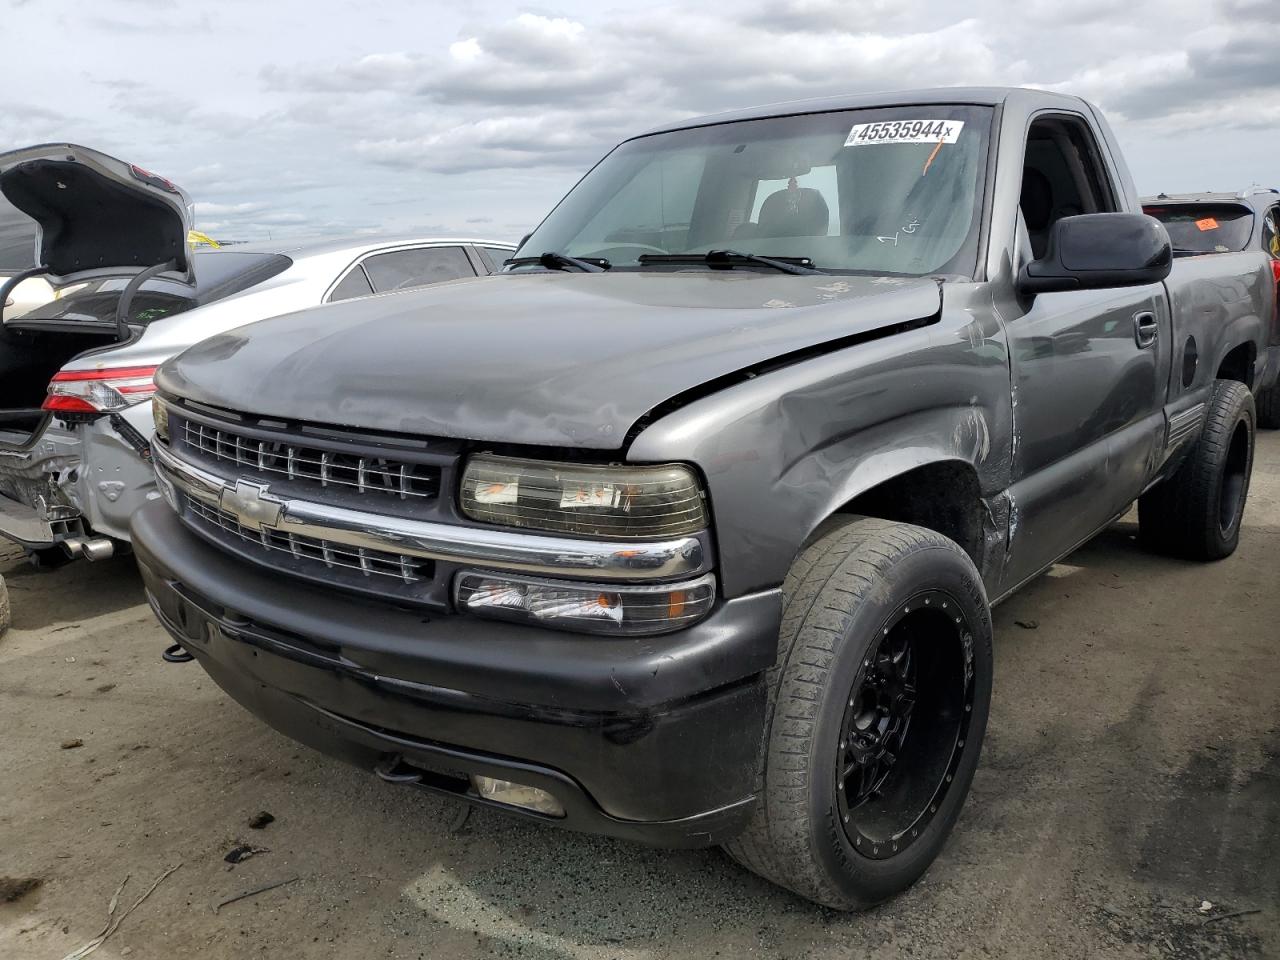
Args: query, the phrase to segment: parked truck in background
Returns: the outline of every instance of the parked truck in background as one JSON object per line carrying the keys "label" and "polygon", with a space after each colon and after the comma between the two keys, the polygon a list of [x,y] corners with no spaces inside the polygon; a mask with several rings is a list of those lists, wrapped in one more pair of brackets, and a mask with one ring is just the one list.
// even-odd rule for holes
{"label": "parked truck in background", "polygon": [[[1143,211],[1164,223],[1173,244],[1175,257],[1191,257],[1254,250],[1262,251],[1269,260],[1277,288],[1280,293],[1280,190],[1254,187],[1235,193],[1160,194],[1143,200]],[[1235,375],[1254,387],[1259,427],[1280,429],[1280,390],[1275,387],[1276,370],[1265,368],[1252,372],[1245,363]],[[1280,361],[1280,350],[1268,350],[1272,365]]]}
{"label": "parked truck in background", "polygon": [[952,89],[807,101],[683,121],[622,143],[585,176],[528,239],[502,275],[295,314],[211,338],[161,367],[156,408],[156,474],[165,498],[134,515],[134,543],[151,605],[175,642],[170,657],[193,656],[230,695],[286,734],[381,776],[567,827],[671,846],[721,844],[744,866],[810,899],[842,910],[869,906],[909,886],[939,854],[959,815],[984,741],[993,679],[991,607],[1138,504],[1141,540],[1160,550],[1209,561],[1235,550],[1252,467],[1255,406],[1246,380],[1266,371],[1276,324],[1275,284],[1265,255],[1254,251],[1174,261],[1166,229],[1143,213],[1116,141],[1098,110],[1078,98],[1020,89]]}

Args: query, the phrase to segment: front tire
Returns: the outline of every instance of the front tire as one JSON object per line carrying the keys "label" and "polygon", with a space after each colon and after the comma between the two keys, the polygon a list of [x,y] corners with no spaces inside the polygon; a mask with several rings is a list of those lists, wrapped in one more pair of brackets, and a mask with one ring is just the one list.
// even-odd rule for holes
{"label": "front tire", "polygon": [[762,795],[747,830],[725,846],[731,856],[752,871],[811,900],[841,910],[867,908],[911,886],[937,857],[957,820],[977,765],[988,716],[992,678],[992,633],[989,609],[978,570],[956,543],[932,531],[907,524],[855,517],[803,550],[786,579],[778,658],[768,674],[769,718],[764,747]]}
{"label": "front tire", "polygon": [[1231,555],[1238,545],[1253,463],[1255,436],[1255,408],[1252,394],[1243,383],[1219,379],[1213,386],[1201,435],[1176,473],[1139,498],[1139,536],[1144,545],[1159,552],[1194,560],[1217,560]]}

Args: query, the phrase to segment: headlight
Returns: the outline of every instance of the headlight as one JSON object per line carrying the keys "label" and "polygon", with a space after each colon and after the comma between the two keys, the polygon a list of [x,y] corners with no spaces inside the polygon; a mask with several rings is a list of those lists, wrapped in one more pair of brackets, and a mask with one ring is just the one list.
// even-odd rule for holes
{"label": "headlight", "polygon": [[155,396],[152,401],[152,409],[155,431],[155,435],[163,442],[169,442],[169,407],[159,396]]}
{"label": "headlight", "polygon": [[695,533],[708,527],[705,500],[693,471],[682,465],[636,466],[601,466],[555,463],[485,455],[470,458],[462,477],[461,508],[468,517],[482,522],[554,532],[622,539],[663,539]]}
{"label": "headlight", "polygon": [[609,635],[657,634],[691,626],[707,614],[715,600],[715,578],[710,574],[685,583],[641,586],[595,585],[484,573],[462,573],[457,580],[455,597],[459,609],[481,616],[544,626],[551,628]]}

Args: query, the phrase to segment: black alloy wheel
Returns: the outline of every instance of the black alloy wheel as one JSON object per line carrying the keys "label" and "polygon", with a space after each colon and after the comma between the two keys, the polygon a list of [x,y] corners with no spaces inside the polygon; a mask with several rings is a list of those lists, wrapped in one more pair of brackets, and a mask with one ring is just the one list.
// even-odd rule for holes
{"label": "black alloy wheel", "polygon": [[921,834],[944,801],[963,752],[973,705],[971,657],[972,632],[954,598],[937,590],[915,598],[898,610],[881,631],[881,637],[865,659],[845,710],[837,751],[836,804],[847,839],[861,855],[874,859],[887,859],[905,851]]}

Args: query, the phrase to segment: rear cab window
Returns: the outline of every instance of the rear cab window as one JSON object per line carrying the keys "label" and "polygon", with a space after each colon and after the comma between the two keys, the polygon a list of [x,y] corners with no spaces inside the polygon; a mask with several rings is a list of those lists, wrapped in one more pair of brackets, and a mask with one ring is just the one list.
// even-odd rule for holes
{"label": "rear cab window", "polygon": [[1170,236],[1175,252],[1182,254],[1204,254],[1238,252],[1247,249],[1253,231],[1255,214],[1247,205],[1226,203],[1172,203],[1145,205],[1144,211],[1164,224]]}

